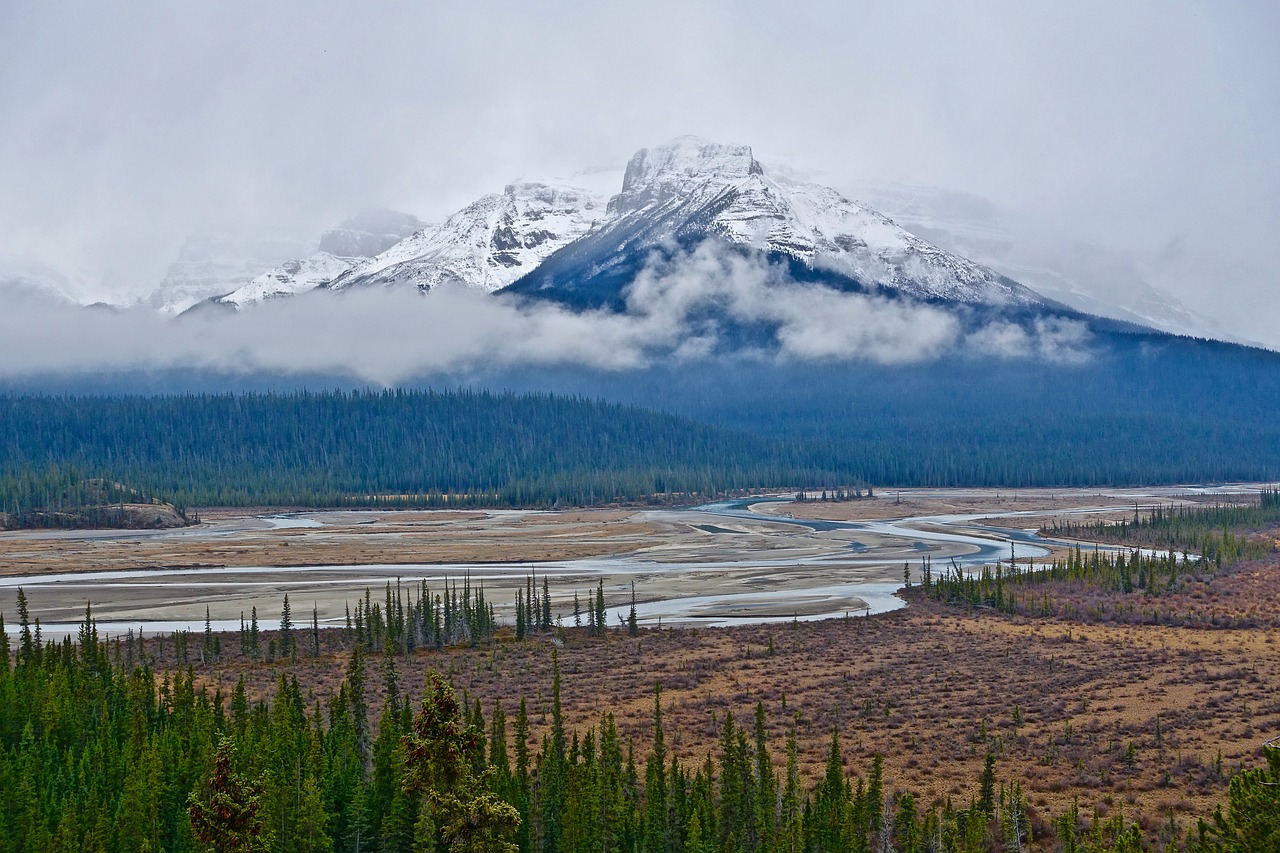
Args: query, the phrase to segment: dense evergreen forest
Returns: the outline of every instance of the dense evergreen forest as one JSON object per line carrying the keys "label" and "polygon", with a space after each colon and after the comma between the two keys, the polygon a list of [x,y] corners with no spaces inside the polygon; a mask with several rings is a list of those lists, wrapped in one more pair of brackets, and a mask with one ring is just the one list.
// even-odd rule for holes
{"label": "dense evergreen forest", "polygon": [[571,369],[513,372],[487,379],[489,386],[587,394],[677,413],[703,422],[801,444],[827,468],[856,471],[861,479],[879,486],[977,486],[1124,485],[1280,480],[1280,354],[1228,344],[1150,333],[1107,332],[1096,324],[1083,361],[1074,364],[1028,358],[1001,360],[966,354],[925,364],[883,365],[851,361],[799,364],[767,363],[745,359],[652,368],[616,376]]}
{"label": "dense evergreen forest", "polygon": [[0,529],[50,528],[129,528],[175,526],[199,521],[199,513],[180,506],[172,508],[146,493],[107,479],[86,477],[79,469],[69,466],[51,465],[42,469],[22,468],[0,475]]}
{"label": "dense evergreen forest", "polygon": [[14,515],[33,505],[50,507],[68,500],[65,470],[109,479],[182,506],[245,505],[585,505],[657,495],[716,495],[737,489],[811,483],[852,485],[856,474],[828,469],[810,455],[777,439],[760,438],[625,405],[547,395],[401,391],[139,397],[0,397],[0,510]]}
{"label": "dense evergreen forest", "polygon": [[[1190,346],[1169,338],[1158,355],[1100,355],[1095,363],[1076,367],[978,362],[918,367],[731,365],[655,369],[617,376],[573,373],[494,377],[489,383],[538,389],[528,393],[424,390],[115,396],[0,396],[0,513],[55,507],[69,499],[63,471],[111,483],[185,507],[221,505],[591,505],[615,500],[698,499],[749,488],[847,488],[860,486],[1105,485],[1280,479],[1280,365],[1272,354],[1223,346],[1218,358],[1198,363]],[[620,402],[544,393],[548,389],[579,389]]]}
{"label": "dense evergreen forest", "polygon": [[[586,732],[568,731],[561,712],[562,679],[554,668],[549,717],[537,738],[526,700],[497,701],[487,712],[432,675],[418,708],[400,689],[390,645],[380,665],[385,697],[381,710],[369,707],[370,664],[365,642],[355,642],[341,686],[309,706],[295,679],[282,674],[272,703],[250,703],[241,680],[228,696],[196,684],[190,671],[153,669],[143,645],[124,658],[120,644],[102,641],[88,613],[78,638],[42,644],[19,603],[21,626],[14,655],[0,631],[0,853],[225,850],[336,851],[457,851],[779,853],[972,851],[1042,849],[1136,853],[1144,848],[1141,830],[1117,814],[1090,822],[1075,807],[1036,828],[1017,784],[1000,784],[996,756],[989,754],[967,797],[930,806],[910,791],[895,791],[878,757],[867,767],[846,771],[839,731],[832,732],[824,773],[813,787],[801,781],[795,727],[784,744],[770,743],[762,707],[746,723],[724,715],[719,748],[704,761],[689,764],[665,745],[660,688],[655,690],[649,742],[624,742],[610,713]],[[1269,749],[1267,768],[1246,769],[1232,781],[1225,807],[1186,839],[1194,850],[1272,850],[1280,829],[1280,751]]]}

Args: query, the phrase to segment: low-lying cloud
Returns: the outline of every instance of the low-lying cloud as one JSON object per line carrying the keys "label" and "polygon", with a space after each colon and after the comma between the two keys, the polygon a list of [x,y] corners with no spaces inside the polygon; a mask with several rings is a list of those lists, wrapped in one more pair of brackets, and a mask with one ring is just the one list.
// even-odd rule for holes
{"label": "low-lying cloud", "polygon": [[[865,361],[889,365],[923,362],[955,353],[1077,364],[1089,358],[1089,332],[1082,322],[1050,318],[1023,325],[1002,319],[976,328],[942,307],[794,282],[781,268],[751,257],[704,247],[645,268],[625,294],[627,311],[576,311],[550,302],[496,297],[463,288],[440,287],[424,297],[411,288],[334,293],[326,291],[274,300],[238,313],[208,310],[169,320],[146,309],[83,308],[24,300],[9,301],[0,320],[0,374],[7,378],[49,373],[76,373],[187,368],[225,372],[346,375],[389,386],[424,374],[530,365],[577,365],[612,371],[637,369],[662,360],[691,361],[746,347],[757,359],[796,362]],[[754,331],[745,344],[740,330]]]}

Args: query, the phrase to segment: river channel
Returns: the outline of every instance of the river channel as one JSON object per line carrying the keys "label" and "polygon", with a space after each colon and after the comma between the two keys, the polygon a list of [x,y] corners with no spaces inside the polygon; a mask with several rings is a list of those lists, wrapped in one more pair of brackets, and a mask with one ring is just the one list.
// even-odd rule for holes
{"label": "river channel", "polygon": [[[262,627],[277,628],[284,594],[290,597],[295,623],[310,623],[314,611],[321,626],[343,625],[349,608],[368,591],[380,601],[388,584],[441,593],[446,583],[481,585],[500,618],[510,621],[515,594],[531,575],[550,590],[555,612],[565,625],[574,625],[574,597],[582,601],[603,581],[612,624],[627,614],[634,590],[638,619],[643,625],[724,625],[865,616],[906,606],[895,594],[902,586],[904,567],[916,581],[927,559],[938,572],[954,565],[965,572],[1015,555],[1021,562],[1043,560],[1069,543],[1042,538],[1019,520],[1046,514],[1038,510],[909,515],[899,518],[841,521],[804,517],[809,504],[778,497],[723,502],[683,509],[640,510],[635,515],[645,523],[680,532],[677,542],[658,541],[623,553],[579,559],[532,562],[486,562],[164,568],[147,567],[99,572],[66,571],[0,578],[0,598],[8,632],[17,630],[12,598],[21,586],[47,638],[75,632],[89,601],[100,632],[116,635],[130,629],[151,634],[204,629],[207,610],[213,630],[236,630],[255,607]],[[299,536],[320,535],[338,519],[338,513],[308,512],[245,517],[244,524],[155,534],[173,537],[236,537],[253,525]],[[1176,489],[1104,495],[1057,512],[1058,516],[1108,512],[1132,506],[1136,497],[1169,497]],[[108,538],[140,535],[136,532],[99,531],[65,536]],[[347,511],[340,516],[347,521],[360,514]],[[27,532],[9,537],[37,537],[42,534]]]}

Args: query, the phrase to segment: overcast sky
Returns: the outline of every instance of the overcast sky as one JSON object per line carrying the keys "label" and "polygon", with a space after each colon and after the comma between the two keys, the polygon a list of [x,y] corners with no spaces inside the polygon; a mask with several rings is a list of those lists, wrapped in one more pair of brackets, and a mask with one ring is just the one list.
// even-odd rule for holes
{"label": "overcast sky", "polygon": [[837,185],[889,181],[962,189],[990,198],[1042,227],[1164,262],[1161,286],[1257,340],[1280,323],[1280,50],[1280,6],[1269,2],[984,2],[803,3],[789,2],[281,3],[194,2],[120,3],[3,1],[0,57],[0,264],[41,263],[74,276],[95,293],[140,293],[154,288],[184,237],[194,231],[293,234],[309,238],[361,208],[381,204],[436,219],[517,176],[568,175],[586,168],[620,168],[635,149],[686,133],[753,145],[759,157],[786,160]]}

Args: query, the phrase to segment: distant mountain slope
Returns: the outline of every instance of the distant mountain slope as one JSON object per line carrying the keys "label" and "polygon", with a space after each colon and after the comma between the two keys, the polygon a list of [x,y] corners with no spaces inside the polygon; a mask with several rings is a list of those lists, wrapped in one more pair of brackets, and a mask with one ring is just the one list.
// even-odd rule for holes
{"label": "distant mountain slope", "polygon": [[302,260],[290,260],[257,276],[231,292],[213,297],[208,301],[210,305],[240,309],[274,298],[305,293],[328,284],[360,263],[385,251],[424,227],[423,223],[413,215],[382,209],[375,209],[359,214],[321,235],[319,252]]}
{"label": "distant mountain slope", "polygon": [[274,298],[304,293],[329,283],[352,268],[357,261],[347,258],[339,257],[326,252],[321,252],[303,260],[292,260],[256,277],[243,286],[227,294],[211,299],[212,303],[239,309]]}
{"label": "distant mountain slope", "polygon": [[266,238],[245,239],[194,234],[183,243],[178,256],[154,292],[142,300],[142,304],[155,309],[163,314],[175,316],[208,299],[225,294],[289,259],[307,255],[313,247],[294,240]]}
{"label": "distant mountain slope", "polygon": [[1013,225],[1013,216],[987,200],[970,194],[936,188],[898,185],[863,185],[856,190],[857,195],[913,233],[949,251],[960,254],[1017,279],[1045,297],[1084,312],[1140,324],[1171,333],[1231,340],[1230,333],[1215,321],[1189,309],[1173,296],[1158,289],[1140,269],[1135,256],[1051,234],[1031,234],[1026,226]]}
{"label": "distant mountain slope", "polygon": [[358,214],[322,235],[319,244],[319,252],[342,258],[373,258],[410,235],[427,226],[414,215],[385,209],[371,209]]}

